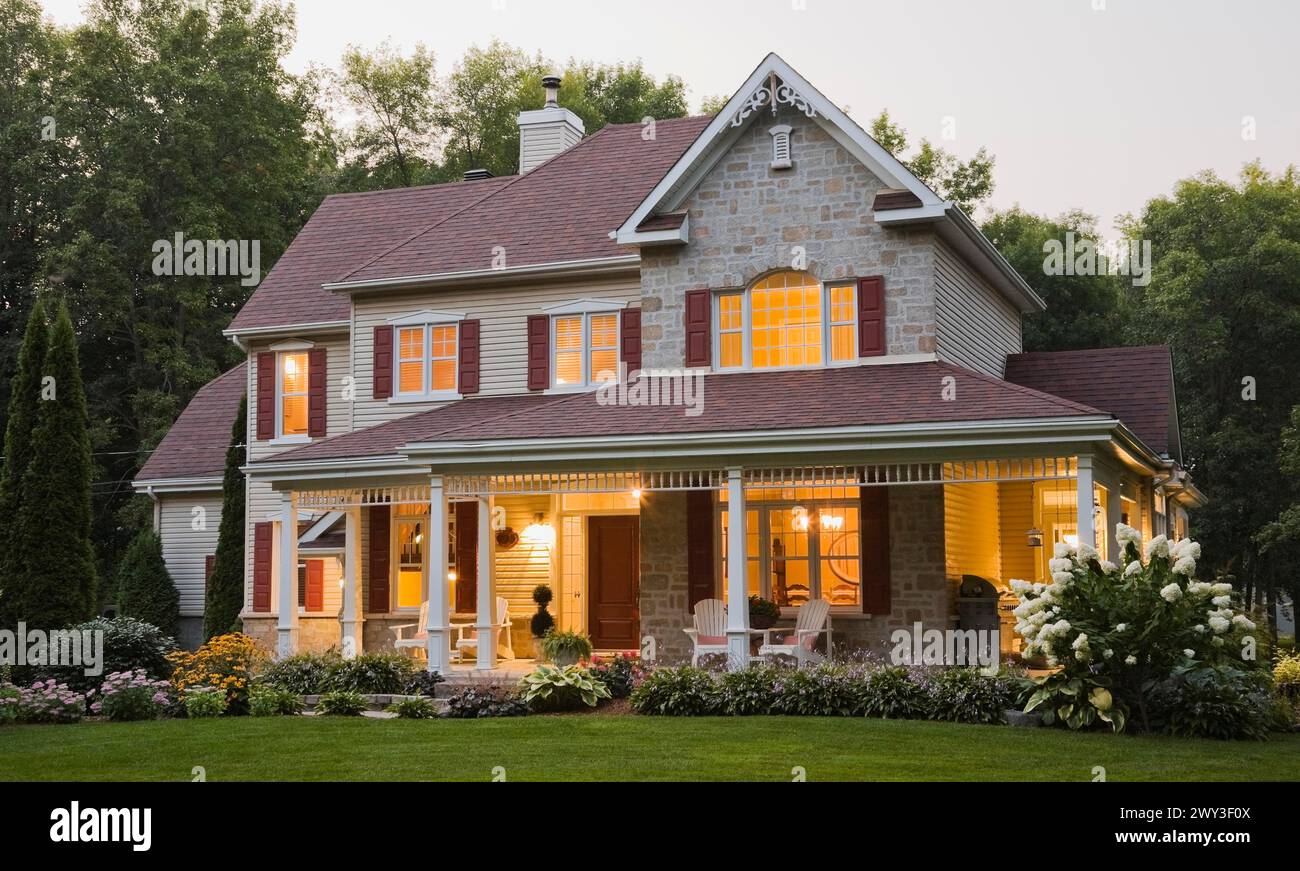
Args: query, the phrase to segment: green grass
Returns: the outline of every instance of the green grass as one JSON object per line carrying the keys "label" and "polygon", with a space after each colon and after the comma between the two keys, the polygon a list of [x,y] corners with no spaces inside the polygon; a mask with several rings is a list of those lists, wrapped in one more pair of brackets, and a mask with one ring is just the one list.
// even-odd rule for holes
{"label": "green grass", "polygon": [[488,780],[500,765],[509,780],[789,780],[796,765],[804,767],[808,780],[1090,780],[1095,766],[1104,766],[1108,780],[1300,780],[1300,735],[1283,735],[1262,743],[1197,741],[904,721],[776,717],[687,719],[608,715],[470,721],[416,721],[295,717],[8,727],[0,731],[0,780],[189,780],[194,766],[203,766],[208,780]]}

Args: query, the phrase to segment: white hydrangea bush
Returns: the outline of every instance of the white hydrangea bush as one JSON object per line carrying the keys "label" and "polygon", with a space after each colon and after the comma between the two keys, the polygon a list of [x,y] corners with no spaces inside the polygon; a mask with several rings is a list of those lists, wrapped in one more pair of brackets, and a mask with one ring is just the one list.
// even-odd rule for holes
{"label": "white hydrangea bush", "polygon": [[1172,541],[1161,535],[1144,544],[1138,530],[1121,523],[1116,536],[1124,555],[1120,564],[1102,560],[1095,548],[1083,543],[1077,549],[1058,543],[1049,565],[1051,583],[1010,582],[1021,603],[1014,611],[1017,632],[1024,638],[1023,656],[1043,660],[1057,672],[1041,681],[1025,710],[1041,710],[1048,722],[1058,719],[1075,729],[1101,720],[1121,731],[1131,711],[1136,710],[1146,724],[1144,692],[1178,666],[1190,663],[1242,662],[1242,638],[1255,630],[1254,622],[1233,608],[1232,585],[1195,580],[1201,547],[1192,540]]}

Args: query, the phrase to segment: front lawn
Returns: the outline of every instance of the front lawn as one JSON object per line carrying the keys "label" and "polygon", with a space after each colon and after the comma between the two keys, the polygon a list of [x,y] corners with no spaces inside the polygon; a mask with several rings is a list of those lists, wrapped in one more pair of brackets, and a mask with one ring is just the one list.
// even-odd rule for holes
{"label": "front lawn", "polygon": [[906,721],[777,717],[680,719],[610,714],[510,719],[417,721],[294,717],[7,727],[0,729],[0,780],[190,780],[195,766],[203,766],[208,780],[489,780],[499,765],[509,780],[789,780],[796,766],[805,769],[808,780],[1091,780],[1095,766],[1104,766],[1108,780],[1300,780],[1300,734],[1279,735],[1269,742],[1215,742]]}

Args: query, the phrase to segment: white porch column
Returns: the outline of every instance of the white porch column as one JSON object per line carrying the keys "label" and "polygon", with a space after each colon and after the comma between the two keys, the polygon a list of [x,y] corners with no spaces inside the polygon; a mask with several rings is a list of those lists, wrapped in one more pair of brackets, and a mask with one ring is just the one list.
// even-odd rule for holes
{"label": "white porch column", "polygon": [[1095,533],[1093,507],[1094,498],[1093,457],[1081,454],[1077,458],[1077,532],[1079,543],[1095,546]]}
{"label": "white porch column", "polygon": [[447,573],[448,559],[448,506],[442,475],[433,475],[430,480],[430,498],[429,527],[425,536],[427,557],[425,569],[425,588],[428,605],[425,630],[426,642],[427,670],[446,674],[450,662],[449,649],[449,593]]}
{"label": "white porch column", "polygon": [[1121,521],[1122,510],[1122,478],[1117,474],[1113,474],[1104,482],[1107,489],[1106,520],[1107,527],[1105,531],[1106,551],[1108,560],[1122,566],[1122,555],[1117,537],[1117,524]]}
{"label": "white porch column", "polygon": [[342,655],[347,659],[353,658],[363,651],[361,587],[360,582],[360,508],[355,507],[345,510],[345,534],[341,620]]}
{"label": "white porch column", "polygon": [[281,492],[278,588],[277,655],[283,658],[297,653],[299,631],[298,620],[298,608],[297,505],[296,494],[290,491]]}
{"label": "white porch column", "polygon": [[741,669],[749,665],[749,628],[746,539],[746,509],[742,470],[738,468],[728,469],[728,537],[727,564],[728,568],[727,621],[728,667],[733,670]]}
{"label": "white porch column", "polygon": [[494,627],[496,614],[491,521],[491,501],[489,497],[482,497],[477,500],[477,579],[476,592],[477,596],[476,613],[477,665],[481,669],[495,669],[497,662],[497,631]]}

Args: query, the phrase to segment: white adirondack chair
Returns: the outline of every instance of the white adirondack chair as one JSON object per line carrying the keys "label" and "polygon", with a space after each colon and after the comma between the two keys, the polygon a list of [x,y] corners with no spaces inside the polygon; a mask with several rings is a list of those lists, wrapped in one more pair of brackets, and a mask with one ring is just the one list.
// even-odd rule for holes
{"label": "white adirondack chair", "polygon": [[[496,620],[492,627],[498,631],[498,654],[505,659],[512,660],[516,657],[513,651],[508,599],[498,596],[495,601],[496,605]],[[470,652],[477,653],[478,642],[475,624],[451,624],[450,628],[458,633],[453,646],[458,661],[463,661],[470,656]]]}
{"label": "white adirondack chair", "polygon": [[[397,650],[409,649],[417,651],[417,658],[421,655],[427,655],[427,631],[428,601],[421,604],[417,623],[411,624],[405,624],[393,627],[397,634],[394,646]],[[409,630],[414,630],[409,636],[405,633]]]}
{"label": "white adirondack chair", "polygon": [[[794,629],[770,629],[764,631],[764,639],[759,649],[758,656],[771,660],[779,656],[788,656],[794,658],[799,666],[824,661],[832,652],[832,632],[829,613],[831,604],[822,598],[807,602],[799,608]],[[815,648],[817,636],[826,634],[826,654],[822,655]],[[774,635],[780,635],[781,639],[778,643],[772,640]]]}
{"label": "white adirondack chair", "polygon": [[726,633],[726,612],[724,602],[716,599],[703,599],[696,604],[693,617],[694,626],[683,630],[690,638],[693,645],[692,665],[697,667],[700,656],[711,654],[721,654],[725,656],[728,652]]}

